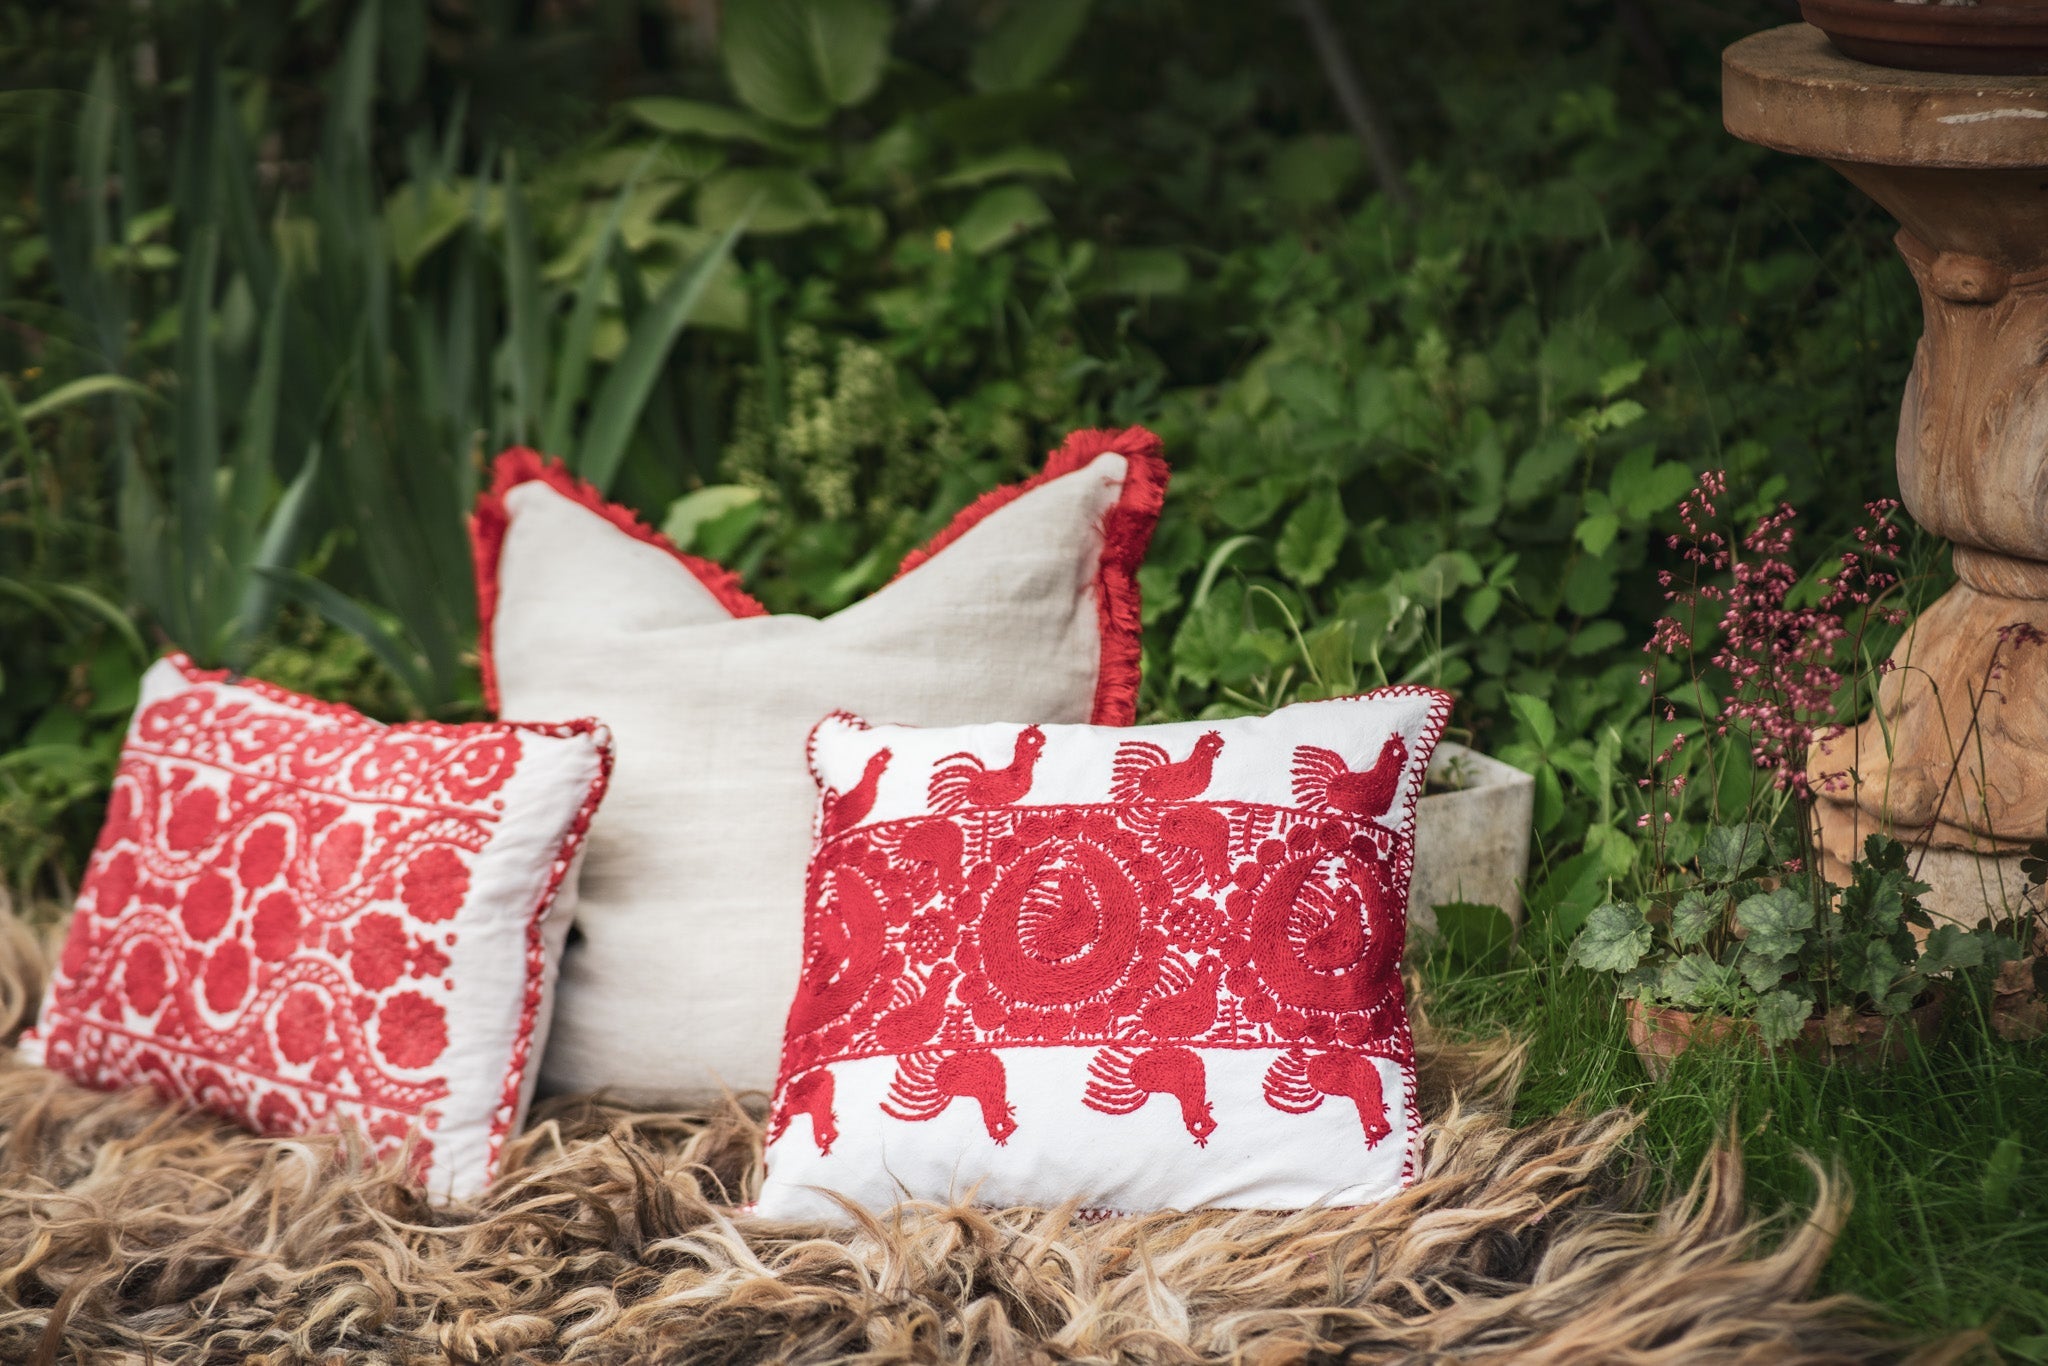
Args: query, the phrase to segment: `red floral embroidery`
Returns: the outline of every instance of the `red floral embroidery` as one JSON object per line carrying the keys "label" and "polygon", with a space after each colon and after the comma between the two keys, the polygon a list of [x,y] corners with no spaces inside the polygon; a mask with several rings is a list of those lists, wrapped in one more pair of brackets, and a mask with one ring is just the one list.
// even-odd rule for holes
{"label": "red floral embroidery", "polygon": [[[1334,1094],[1357,1102],[1368,1143],[1386,1135],[1373,1057],[1413,1061],[1398,969],[1406,924],[1399,894],[1411,837],[1346,810],[1304,810],[1246,803],[1012,807],[1044,743],[1022,732],[1008,769],[990,770],[967,754],[940,761],[933,783],[934,799],[956,803],[949,813],[866,825],[824,838],[811,866],[804,967],[785,1048],[776,1133],[797,1113],[812,1114],[815,1135],[837,1134],[827,1064],[883,1054],[900,1058],[884,1110],[902,1119],[931,1119],[957,1100],[979,1105],[988,1134],[999,1143],[1016,1130],[997,1047],[1058,1043],[1098,1048],[1084,1101],[1104,1113],[1132,1113],[1153,1096],[1169,1096],[1198,1144],[1216,1130],[1200,1048],[1288,1048],[1265,1090],[1274,1108],[1298,1112]],[[1127,745],[1118,755],[1120,782],[1167,774],[1166,791],[1199,791],[1218,746],[1200,744],[1178,763]]]}
{"label": "red floral embroidery", "polygon": [[[383,726],[353,713],[255,685],[224,686],[180,663],[193,686],[146,706],[137,716],[37,1035],[45,1063],[93,1086],[147,1083],[270,1132],[300,1132],[353,1118],[388,1152],[437,1123],[449,1084],[431,1071],[449,1049],[449,960],[432,939],[466,902],[475,862],[504,816],[499,795],[518,767],[524,733],[584,734],[594,727]],[[570,828],[533,913],[527,967],[533,985],[507,1088],[516,1100],[543,963],[538,926],[604,788],[601,777]],[[491,1113],[493,1158],[514,1106]],[[413,1159],[424,1173],[434,1151],[430,1140],[418,1142]]]}

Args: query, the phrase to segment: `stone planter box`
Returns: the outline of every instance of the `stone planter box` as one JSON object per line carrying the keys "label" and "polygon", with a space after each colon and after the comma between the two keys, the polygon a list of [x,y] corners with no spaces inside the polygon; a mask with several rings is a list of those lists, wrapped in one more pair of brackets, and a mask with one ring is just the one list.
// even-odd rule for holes
{"label": "stone planter box", "polygon": [[1428,774],[1430,786],[1418,803],[1415,864],[1409,896],[1409,924],[1414,935],[1434,935],[1436,928],[1435,906],[1456,902],[1496,905],[1519,927],[1522,911],[1521,885],[1527,869],[1533,817],[1534,777],[1510,765],[1454,743],[1444,742],[1435,750]]}

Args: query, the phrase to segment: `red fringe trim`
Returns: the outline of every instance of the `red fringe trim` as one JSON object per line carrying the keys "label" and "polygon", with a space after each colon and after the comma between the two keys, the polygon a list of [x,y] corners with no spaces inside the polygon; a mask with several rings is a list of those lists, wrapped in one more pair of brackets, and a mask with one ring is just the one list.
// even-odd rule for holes
{"label": "red fringe trim", "polygon": [[479,657],[486,703],[494,713],[500,708],[494,662],[493,627],[499,596],[498,567],[509,519],[504,498],[515,486],[537,480],[598,515],[633,538],[669,553],[693,575],[734,618],[767,615],[767,609],[743,590],[738,574],[712,561],[681,552],[670,540],[641,521],[631,510],[606,500],[596,488],[571,474],[563,464],[525,447],[512,447],[500,454],[493,464],[491,487],[479,497],[470,525],[479,614]]}
{"label": "red fringe trim", "polygon": [[1163,456],[1163,442],[1149,430],[1136,426],[1121,430],[1088,429],[1071,432],[1040,473],[1022,482],[989,491],[960,512],[936,537],[904,559],[896,577],[902,577],[934,557],[992,513],[1035,488],[1085,467],[1103,453],[1125,456],[1128,468],[1117,504],[1104,516],[1096,585],[1102,649],[1091,723],[1125,727],[1135,722],[1141,676],[1142,634],[1141,603],[1137,576],[1162,508],[1170,473]]}
{"label": "red fringe trim", "polygon": [[[1101,641],[1097,685],[1090,718],[1094,724],[1125,726],[1135,721],[1140,683],[1142,620],[1137,576],[1163,505],[1169,473],[1158,437],[1142,427],[1118,431],[1095,429],[1071,432],[1040,473],[1022,482],[991,490],[964,509],[929,543],[905,557],[895,577],[900,578],[933,558],[992,513],[1039,486],[1080,470],[1105,452],[1124,455],[1128,466],[1118,501],[1104,517],[1096,581]],[[481,496],[471,522],[479,614],[479,653],[486,702],[495,712],[500,706],[494,667],[492,629],[498,602],[498,564],[509,519],[503,499],[514,486],[538,479],[637,539],[669,552],[736,618],[766,615],[766,608],[742,590],[738,574],[709,560],[685,554],[627,509],[612,503],[557,463],[529,449],[514,447],[496,458],[491,489]]]}

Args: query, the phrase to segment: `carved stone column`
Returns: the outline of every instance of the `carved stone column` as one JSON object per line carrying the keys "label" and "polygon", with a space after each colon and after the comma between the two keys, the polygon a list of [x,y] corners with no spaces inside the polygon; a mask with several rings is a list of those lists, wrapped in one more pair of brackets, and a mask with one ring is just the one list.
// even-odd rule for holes
{"label": "carved stone column", "polygon": [[1931,908],[1974,923],[1987,906],[2016,907],[2023,887],[2017,852],[2048,833],[2048,645],[2014,644],[2000,633],[2023,622],[2048,635],[2048,78],[1944,75],[1871,66],[1842,57],[1814,27],[1792,25],[1746,38],[1724,52],[1724,122],[1731,134],[1768,147],[1824,160],[1889,211],[1902,225],[1896,242],[1920,289],[1925,323],[1902,405],[1896,460],[1903,501],[1919,524],[1951,540],[1959,583],[1916,620],[1894,655],[1873,717],[1813,753],[1809,775],[1848,774],[1820,804],[1822,869],[1838,881],[1867,834],[1881,829],[1929,850],[1920,875],[1935,886]]}

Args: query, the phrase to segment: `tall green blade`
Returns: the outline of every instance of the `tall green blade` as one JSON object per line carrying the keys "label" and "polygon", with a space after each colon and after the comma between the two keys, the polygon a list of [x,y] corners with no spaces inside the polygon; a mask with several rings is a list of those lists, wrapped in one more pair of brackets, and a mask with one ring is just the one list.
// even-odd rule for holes
{"label": "tall green blade", "polygon": [[625,456],[627,446],[665,361],[715,273],[725,264],[752,214],[750,208],[690,269],[674,279],[635,324],[624,350],[606,377],[595,399],[592,418],[576,451],[578,472],[601,490],[608,488]]}
{"label": "tall green blade", "polygon": [[641,156],[611,205],[597,243],[578,285],[575,300],[557,359],[546,421],[541,434],[542,449],[552,453],[564,452],[572,439],[575,411],[582,398],[589,368],[591,344],[602,298],[606,274],[625,209],[648,167],[667,144],[658,141]]}

